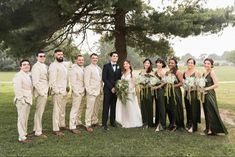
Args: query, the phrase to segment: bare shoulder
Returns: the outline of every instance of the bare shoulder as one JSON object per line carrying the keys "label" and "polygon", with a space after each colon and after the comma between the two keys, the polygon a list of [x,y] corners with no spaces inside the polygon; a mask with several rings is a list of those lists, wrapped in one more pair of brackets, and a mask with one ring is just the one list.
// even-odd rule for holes
{"label": "bare shoulder", "polygon": [[213,69],[210,73],[212,77],[216,77],[216,74]]}
{"label": "bare shoulder", "polygon": [[176,75],[182,75],[182,72],[179,70],[177,70],[176,73]]}

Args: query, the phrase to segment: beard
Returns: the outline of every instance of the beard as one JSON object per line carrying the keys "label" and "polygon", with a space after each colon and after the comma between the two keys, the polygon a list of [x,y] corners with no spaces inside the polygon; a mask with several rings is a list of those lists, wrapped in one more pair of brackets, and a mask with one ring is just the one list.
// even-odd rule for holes
{"label": "beard", "polygon": [[63,62],[63,58],[61,57],[62,58],[57,58],[55,59],[59,62]]}

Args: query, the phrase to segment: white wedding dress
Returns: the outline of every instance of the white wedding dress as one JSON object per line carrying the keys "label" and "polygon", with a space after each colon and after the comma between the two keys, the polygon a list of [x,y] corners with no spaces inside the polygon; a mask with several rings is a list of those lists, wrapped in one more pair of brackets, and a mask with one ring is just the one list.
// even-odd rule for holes
{"label": "white wedding dress", "polygon": [[127,102],[126,104],[122,104],[122,102],[118,99],[117,98],[116,109],[116,121],[120,124],[121,124],[123,128],[127,128],[140,127],[143,125],[142,122],[142,118],[140,108],[138,104],[137,96],[135,90],[135,85],[131,77],[131,76],[130,72],[127,76],[123,75],[122,75],[121,79],[124,79],[128,81],[129,85],[129,90]]}

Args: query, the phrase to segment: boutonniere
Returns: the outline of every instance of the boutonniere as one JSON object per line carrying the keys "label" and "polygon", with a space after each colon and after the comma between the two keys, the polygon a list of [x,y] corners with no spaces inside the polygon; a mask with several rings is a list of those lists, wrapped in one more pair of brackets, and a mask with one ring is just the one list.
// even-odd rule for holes
{"label": "boutonniere", "polygon": [[121,67],[117,66],[117,70],[118,69]]}

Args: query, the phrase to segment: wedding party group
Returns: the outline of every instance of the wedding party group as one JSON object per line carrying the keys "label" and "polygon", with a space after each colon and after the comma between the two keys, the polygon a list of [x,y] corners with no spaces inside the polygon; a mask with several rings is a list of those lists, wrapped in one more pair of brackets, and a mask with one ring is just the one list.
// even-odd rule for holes
{"label": "wedding party group", "polygon": [[[90,64],[84,68],[84,57],[79,54],[76,58],[76,62],[69,69],[64,62],[63,50],[57,49],[54,52],[54,62],[49,65],[49,68],[45,63],[46,59],[46,55],[44,51],[40,51],[36,53],[37,62],[31,68],[30,61],[26,59],[20,60],[20,70],[15,76],[13,80],[14,93],[15,93],[14,103],[16,106],[18,115],[17,126],[19,136],[18,141],[21,143],[27,143],[31,141],[27,132],[30,109],[33,103],[34,97],[36,107],[34,115],[34,136],[40,138],[47,138],[42,129],[42,119],[49,94],[51,95],[53,104],[52,122],[53,134],[59,137],[64,136],[64,130],[68,130],[74,134],[80,134],[79,126],[84,126],[86,131],[93,132],[94,127],[100,126],[98,114],[102,102],[103,102],[102,115],[102,129],[108,132],[110,126],[115,128],[119,125],[124,128],[133,128],[137,127],[148,128],[155,128],[155,132],[166,130],[173,132],[177,130],[186,130],[190,133],[197,131],[198,125],[201,121],[201,106],[203,106],[205,117],[205,128],[204,133],[207,135],[215,135],[218,133],[228,133],[221,119],[217,105],[216,94],[214,89],[218,87],[218,80],[213,68],[214,61],[208,57],[204,61],[205,72],[201,75],[195,68],[196,62],[192,57],[187,60],[187,70],[183,73],[179,71],[176,58],[172,58],[168,60],[168,70],[164,70],[166,64],[164,60],[159,58],[155,61],[157,70],[153,71],[153,62],[149,59],[143,60],[143,70],[136,76],[133,75],[133,69],[130,60],[125,60],[119,67],[118,63],[118,52],[112,52],[109,54],[110,62],[104,65],[102,70],[98,65],[99,56],[95,53],[90,54]],[[69,126],[66,125],[65,118],[67,97],[71,87],[72,94],[72,105],[69,117]],[[82,123],[81,116],[84,109],[85,115],[85,124]],[[184,122],[184,107],[186,112],[186,126]],[[85,107],[82,107],[83,99],[86,100]],[[167,116],[169,120],[169,125],[167,125]],[[108,119],[110,124],[108,126]]]}

